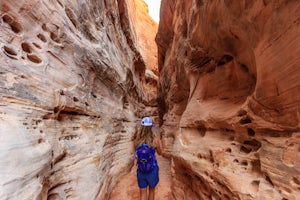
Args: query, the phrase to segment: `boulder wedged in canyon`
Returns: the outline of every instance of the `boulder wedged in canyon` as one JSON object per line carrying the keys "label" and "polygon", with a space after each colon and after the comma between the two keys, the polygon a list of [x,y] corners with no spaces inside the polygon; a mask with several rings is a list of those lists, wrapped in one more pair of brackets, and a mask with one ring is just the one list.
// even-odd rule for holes
{"label": "boulder wedged in canyon", "polygon": [[163,130],[160,151],[172,159],[172,190],[174,199],[290,199],[296,200],[300,195],[300,161],[299,157],[300,143],[300,50],[299,1],[256,1],[236,0],[230,1],[162,0],[159,29],[156,38],[158,46],[158,67],[160,77],[158,87],[158,99],[160,110],[160,120]]}
{"label": "boulder wedged in canyon", "polygon": [[[129,14],[133,15],[138,11],[134,8],[141,0],[131,1],[122,0],[116,1],[106,0],[102,1],[38,0],[29,1],[21,0],[1,0],[0,5],[0,104],[1,131],[0,142],[0,199],[108,199],[110,192],[120,177],[131,170],[133,157],[132,137],[141,116],[148,114],[155,115],[155,97],[157,76],[151,48],[155,46],[154,41],[157,26],[150,21],[147,26],[149,35],[144,34],[141,40],[138,32],[134,28],[136,22]],[[149,44],[143,44],[147,39]],[[143,20],[148,20],[146,15]]]}

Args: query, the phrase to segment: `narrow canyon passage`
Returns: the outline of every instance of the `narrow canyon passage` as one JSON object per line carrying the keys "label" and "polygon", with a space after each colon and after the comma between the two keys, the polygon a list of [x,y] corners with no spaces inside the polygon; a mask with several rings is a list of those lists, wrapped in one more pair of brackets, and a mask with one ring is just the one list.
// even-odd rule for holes
{"label": "narrow canyon passage", "polygon": [[[119,200],[123,199],[132,200],[139,200],[139,189],[137,185],[136,174],[136,166],[134,166],[129,173],[120,179],[113,191],[111,195],[110,200]],[[160,180],[155,190],[155,199],[162,200],[171,200],[173,199],[171,195],[171,175],[170,160],[165,158],[161,156],[157,156],[158,163],[159,167],[159,174]]]}
{"label": "narrow canyon passage", "polygon": [[111,200],[138,199],[139,195],[133,163],[133,139],[141,120],[145,116],[151,116],[159,133],[156,141],[160,171],[160,182],[156,189],[156,200],[173,200],[298,200],[300,194],[300,2],[296,0],[210,0],[161,0],[159,25],[149,17],[147,4],[141,0],[0,0],[0,200]]}

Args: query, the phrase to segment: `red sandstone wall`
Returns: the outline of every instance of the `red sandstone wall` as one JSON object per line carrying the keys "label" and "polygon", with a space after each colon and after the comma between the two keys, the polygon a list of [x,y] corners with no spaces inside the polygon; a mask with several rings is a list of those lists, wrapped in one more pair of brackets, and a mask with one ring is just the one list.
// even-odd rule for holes
{"label": "red sandstone wall", "polygon": [[198,0],[174,1],[162,0],[161,19],[156,40],[158,47],[158,58],[160,78],[158,89],[161,123],[164,130],[161,143],[161,151],[172,158],[173,178],[172,186],[174,199],[209,199],[213,198],[230,199],[297,199],[300,195],[300,161],[299,157],[300,141],[299,133],[300,123],[300,37],[299,16],[300,3],[296,1],[264,1],[242,0],[206,1]]}

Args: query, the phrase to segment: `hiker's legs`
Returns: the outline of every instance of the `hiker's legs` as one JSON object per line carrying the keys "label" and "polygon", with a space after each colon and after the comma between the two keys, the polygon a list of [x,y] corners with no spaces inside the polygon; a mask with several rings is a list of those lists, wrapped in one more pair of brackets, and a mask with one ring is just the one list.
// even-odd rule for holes
{"label": "hiker's legs", "polygon": [[149,187],[149,196],[148,200],[154,200],[155,194],[155,188],[153,188]]}
{"label": "hiker's legs", "polygon": [[145,188],[140,188],[140,200],[147,200],[147,187]]}

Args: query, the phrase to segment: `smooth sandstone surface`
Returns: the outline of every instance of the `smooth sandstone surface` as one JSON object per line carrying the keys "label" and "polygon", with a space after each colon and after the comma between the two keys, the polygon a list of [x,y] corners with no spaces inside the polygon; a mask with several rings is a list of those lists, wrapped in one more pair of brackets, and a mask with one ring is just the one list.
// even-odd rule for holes
{"label": "smooth sandstone surface", "polygon": [[297,200],[300,195],[300,93],[300,50],[299,1],[264,1],[242,0],[207,1],[198,0],[174,1],[162,0],[159,29],[156,38],[158,46],[158,62],[159,76],[158,95],[160,122],[164,131],[162,134],[161,149],[162,154],[170,157],[172,165],[172,189],[173,199],[281,199]]}

